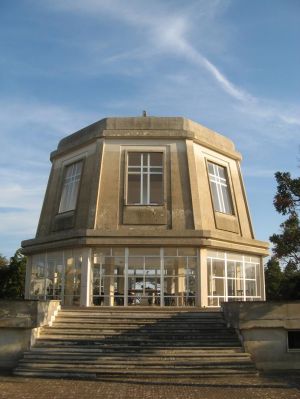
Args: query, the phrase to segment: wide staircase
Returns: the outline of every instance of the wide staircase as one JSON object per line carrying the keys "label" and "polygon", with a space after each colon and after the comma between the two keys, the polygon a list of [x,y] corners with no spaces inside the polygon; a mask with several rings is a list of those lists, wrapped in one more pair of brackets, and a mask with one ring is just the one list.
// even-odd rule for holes
{"label": "wide staircase", "polygon": [[214,376],[253,374],[257,372],[249,354],[245,353],[235,331],[227,327],[221,312],[184,309],[180,310],[137,308],[114,309],[110,308],[86,308],[84,309],[65,309],[61,310],[52,325],[42,328],[38,339],[30,351],[24,353],[24,358],[20,361],[13,374],[24,376],[87,378],[124,378],[135,377],[160,378]]}

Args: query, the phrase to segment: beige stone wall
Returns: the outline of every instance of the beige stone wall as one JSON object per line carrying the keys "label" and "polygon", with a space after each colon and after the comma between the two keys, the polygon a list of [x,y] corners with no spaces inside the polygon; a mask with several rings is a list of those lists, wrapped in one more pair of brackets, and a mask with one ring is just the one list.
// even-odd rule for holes
{"label": "beige stone wall", "polygon": [[300,331],[300,302],[283,302],[279,301],[277,302],[261,302],[227,303],[223,303],[224,315],[229,325],[237,329],[240,333],[246,351],[250,353],[257,367],[261,370],[300,370],[300,350],[289,350],[287,334],[289,330],[296,330]]}
{"label": "beige stone wall", "polygon": [[[37,231],[37,237],[43,237],[55,232],[70,229],[81,229],[94,228],[97,199],[99,184],[99,178],[101,167],[103,140],[97,140],[96,142],[74,150],[67,153],[58,158],[54,159],[48,184],[43,206]],[[65,166],[82,159],[84,163],[76,210],[73,212],[69,212],[59,215],[58,213],[64,177]]]}
{"label": "beige stone wall", "polygon": [[0,369],[9,370],[16,366],[17,362],[23,355],[24,351],[29,350],[35,339],[38,334],[38,329],[44,325],[50,325],[60,308],[60,301],[14,301],[0,300]]}
{"label": "beige stone wall", "polygon": [[[53,164],[37,231],[36,239],[23,242],[24,249],[29,255],[35,247],[36,252],[50,249],[81,246],[108,245],[130,245],[131,241],[138,245],[184,245],[213,247],[225,250],[247,253],[267,254],[268,244],[254,240],[253,231],[239,164],[241,157],[230,140],[192,121],[182,118],[109,118],[98,122],[60,141],[58,148],[51,156]],[[164,155],[164,204],[156,206],[138,206],[126,204],[126,152],[138,149],[142,151],[162,151]],[[216,213],[213,208],[207,169],[207,160],[223,165],[227,170],[234,211],[234,215]],[[82,158],[84,163],[76,210],[60,214],[58,212],[65,170],[65,166]]]}

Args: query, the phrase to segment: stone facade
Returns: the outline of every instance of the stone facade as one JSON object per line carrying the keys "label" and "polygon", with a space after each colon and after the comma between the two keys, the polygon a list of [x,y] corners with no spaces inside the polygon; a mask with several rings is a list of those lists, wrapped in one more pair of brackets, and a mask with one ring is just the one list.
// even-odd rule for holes
{"label": "stone facade", "polygon": [[17,362],[22,356],[24,351],[29,350],[39,335],[40,327],[51,324],[60,308],[60,301],[24,301],[0,300],[0,370],[9,370],[16,366]]}
{"label": "stone facade", "polygon": [[241,157],[230,140],[190,120],[179,117],[137,117],[133,118],[107,118],[93,124],[61,140],[56,151],[51,153],[52,166],[36,237],[22,243],[24,253],[29,256],[26,285],[26,298],[61,299],[63,304],[88,306],[93,305],[142,305],[219,307],[221,301],[240,300],[265,300],[262,258],[267,255],[268,243],[255,240],[240,168]]}
{"label": "stone facade", "polygon": [[246,303],[223,303],[224,316],[229,326],[235,328],[239,333],[242,342],[246,352],[250,353],[252,359],[259,370],[300,370],[300,301],[289,302],[287,301],[270,301],[266,302]]}

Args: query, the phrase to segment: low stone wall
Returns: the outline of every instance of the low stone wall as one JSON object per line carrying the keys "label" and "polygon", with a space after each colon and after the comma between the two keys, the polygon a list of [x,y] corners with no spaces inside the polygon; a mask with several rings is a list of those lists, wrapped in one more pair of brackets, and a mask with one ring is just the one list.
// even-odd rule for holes
{"label": "low stone wall", "polygon": [[0,369],[9,370],[16,366],[17,361],[21,357],[23,352],[29,349],[34,342],[39,332],[39,327],[50,324],[55,316],[60,307],[60,301],[44,301],[22,300],[18,301],[2,300],[0,302]]}
{"label": "low stone wall", "polygon": [[244,345],[246,351],[249,352],[258,369],[267,371],[284,370],[300,370],[300,350],[289,350],[288,345],[288,330],[300,330],[300,301],[288,302],[277,302],[235,302],[223,303],[224,316],[228,324],[238,330]]}

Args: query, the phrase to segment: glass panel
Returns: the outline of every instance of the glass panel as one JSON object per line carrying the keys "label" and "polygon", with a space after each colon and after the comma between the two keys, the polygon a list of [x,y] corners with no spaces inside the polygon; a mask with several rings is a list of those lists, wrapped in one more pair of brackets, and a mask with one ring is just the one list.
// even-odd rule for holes
{"label": "glass panel", "polygon": [[213,258],[225,259],[225,254],[224,252],[216,251],[209,250],[208,253],[208,257]]}
{"label": "glass panel", "polygon": [[226,168],[209,162],[208,165],[210,186],[211,188],[212,198],[214,209],[215,211],[229,214],[233,214],[233,209],[232,202],[228,186],[228,181]]}
{"label": "glass panel", "polygon": [[115,256],[125,256],[125,248],[113,247],[112,250],[112,255]]}
{"label": "glass panel", "polygon": [[141,153],[137,152],[132,152],[128,153],[128,165],[131,166],[140,166],[141,164]]}
{"label": "glass panel", "polygon": [[243,279],[244,275],[243,267],[243,263],[241,262],[236,262],[236,278],[241,279]]}
{"label": "glass panel", "polygon": [[163,201],[163,175],[161,174],[151,174],[150,177],[150,203],[153,204],[161,204]]}
{"label": "glass panel", "polygon": [[237,262],[229,261],[227,263],[227,276],[233,278],[242,278],[243,276],[243,266],[241,262]]}
{"label": "glass panel", "polygon": [[111,248],[109,247],[100,247],[95,250],[95,252],[94,256],[106,256],[104,255],[110,256],[111,254]]}
{"label": "glass panel", "polygon": [[194,271],[195,269],[196,271],[197,265],[197,258],[195,257],[188,257],[188,269],[193,269],[193,273]]}
{"label": "glass panel", "polygon": [[236,279],[236,291],[235,295],[239,297],[243,297],[244,296],[244,292],[243,279]]}
{"label": "glass panel", "polygon": [[250,263],[256,263],[260,264],[260,258],[258,257],[253,256],[249,257],[250,256],[245,256],[245,262]]}
{"label": "glass panel", "polygon": [[236,269],[235,264],[236,263],[228,261],[230,262],[227,262],[227,276],[230,277],[235,278],[236,276]]}
{"label": "glass panel", "polygon": [[62,299],[62,279],[63,271],[62,256],[59,254],[52,254],[54,253],[48,255],[47,260],[47,270],[46,287],[47,299]]}
{"label": "glass panel", "polygon": [[144,276],[144,258],[140,257],[129,257],[128,260],[128,275]]}
{"label": "glass panel", "polygon": [[216,165],[217,172],[220,178],[226,180],[227,180],[226,171],[225,173],[225,168],[218,165]]}
{"label": "glass panel", "polygon": [[242,262],[243,260],[243,256],[239,254],[233,253],[227,253],[227,259],[230,260],[236,260]]}
{"label": "glass panel", "polygon": [[187,296],[194,297],[196,296],[196,278],[195,274],[191,273],[190,272],[187,276],[186,281],[186,292]]}
{"label": "glass panel", "polygon": [[128,174],[128,186],[127,191],[128,189],[127,196],[127,202],[130,204],[139,204],[140,202],[140,175],[138,174]]}
{"label": "glass panel", "polygon": [[145,205],[149,203],[148,196],[148,178],[147,174],[142,174],[142,195],[141,204]]}
{"label": "glass panel", "polygon": [[261,280],[260,265],[256,265],[256,278],[257,296],[261,297]]}
{"label": "glass panel", "polygon": [[223,279],[215,278],[217,279],[213,279],[212,284],[213,282],[213,295],[216,296],[224,296],[225,294],[225,286],[224,281]]}
{"label": "glass panel", "polygon": [[236,280],[232,279],[228,279],[227,282],[228,292],[228,296],[236,296]]}
{"label": "glass panel", "polygon": [[77,195],[78,197],[79,186],[82,168],[82,161],[80,161],[68,166],[67,166],[65,174],[63,187],[62,192],[60,205],[59,209],[59,213],[60,213],[76,209]]}
{"label": "glass panel", "polygon": [[166,247],[168,248],[164,248],[164,256],[177,256],[177,248],[170,248]]}
{"label": "glass panel", "polygon": [[213,202],[214,210],[218,212],[221,212],[222,210],[221,205],[219,199],[217,187],[218,186],[214,183],[212,182],[210,183],[211,187]]}
{"label": "glass panel", "polygon": [[225,261],[212,259],[212,270],[213,276],[220,277],[224,277],[225,275],[225,267],[224,262]]}
{"label": "glass panel", "polygon": [[197,251],[196,248],[189,248],[185,247],[187,248],[178,248],[178,254],[179,256],[186,255],[195,256],[197,255]]}
{"label": "glass panel", "polygon": [[208,162],[208,169],[209,173],[214,175],[214,165],[212,163]]}
{"label": "glass panel", "polygon": [[160,258],[152,257],[146,257],[145,260],[145,274],[149,276],[153,276],[155,275],[159,276],[160,274]]}
{"label": "glass panel", "polygon": [[66,259],[65,272],[65,288],[64,295],[65,293],[64,304],[67,305],[72,305],[73,301],[72,300],[73,290],[74,276],[73,261],[73,257]]}
{"label": "glass panel", "polygon": [[164,258],[164,274],[167,276],[174,276],[176,275],[176,271],[178,271],[178,267],[177,266],[178,262],[178,258],[174,257],[167,257],[169,258]]}
{"label": "glass panel", "polygon": [[208,298],[208,306],[213,307],[218,307],[220,306],[219,302],[219,298]]}
{"label": "glass panel", "polygon": [[246,296],[256,296],[256,283],[257,282],[253,281],[246,280]]}
{"label": "glass panel", "polygon": [[231,199],[229,195],[228,188],[229,187],[225,186],[222,185],[221,187],[222,191],[224,206],[225,207],[224,212],[228,214],[232,214],[233,212],[232,208]]}
{"label": "glass panel", "polygon": [[30,290],[32,298],[45,298],[45,256],[46,255],[43,254],[39,255],[33,255],[32,260],[32,264],[31,285]]}
{"label": "glass panel", "polygon": [[255,279],[255,269],[256,265],[255,264],[245,263],[245,275],[246,279]]}
{"label": "glass panel", "polygon": [[153,166],[162,166],[162,164],[163,154],[161,153],[156,153],[152,152],[154,153],[150,153],[150,165]]}
{"label": "glass panel", "polygon": [[129,248],[129,255],[132,256],[160,256],[160,248],[154,247],[145,247],[137,248],[131,247],[133,248]]}

